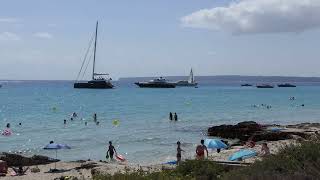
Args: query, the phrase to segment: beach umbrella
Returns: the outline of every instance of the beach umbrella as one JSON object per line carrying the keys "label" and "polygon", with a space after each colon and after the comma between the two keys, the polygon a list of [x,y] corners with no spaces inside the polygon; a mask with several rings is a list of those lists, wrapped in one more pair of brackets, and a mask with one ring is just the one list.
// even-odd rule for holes
{"label": "beach umbrella", "polygon": [[[57,158],[57,151],[61,149],[71,149],[71,147],[65,144],[61,144],[51,143],[47,145],[42,149],[49,150],[55,150],[56,152],[56,160]],[[55,163],[55,169],[53,170],[57,170],[56,167],[56,161]]]}
{"label": "beach umbrella", "polygon": [[224,149],[228,147],[226,144],[219,139],[206,139],[204,144],[205,144],[207,148],[214,149]]}
{"label": "beach umbrella", "polygon": [[229,158],[230,161],[233,161],[241,159],[243,160],[249,158],[253,157],[257,155],[257,152],[256,152],[252,150],[245,149],[238,151],[231,155]]}

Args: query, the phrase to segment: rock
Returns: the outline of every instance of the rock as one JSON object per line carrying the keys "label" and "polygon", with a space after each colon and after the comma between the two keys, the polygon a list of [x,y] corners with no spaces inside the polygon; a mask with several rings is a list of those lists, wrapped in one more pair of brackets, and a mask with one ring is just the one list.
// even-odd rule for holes
{"label": "rock", "polygon": [[0,160],[6,161],[9,167],[10,166],[29,166],[36,165],[49,164],[54,162],[58,162],[60,160],[50,158],[46,156],[36,155],[35,155],[31,157],[26,157],[18,154],[14,154],[2,152],[0,156]]}
{"label": "rock", "polygon": [[[236,125],[223,125],[210,127],[208,130],[208,136],[214,136],[229,139],[238,139],[242,142],[246,142],[250,137],[254,142],[261,141],[276,141],[281,140],[292,139],[294,135],[295,136],[298,136],[302,138],[306,139],[310,137],[310,134],[307,133],[303,131],[276,131],[276,132],[268,130],[266,128],[271,126],[269,125],[260,125],[253,121],[247,121],[239,123]],[[308,126],[316,126],[317,124],[304,123],[303,127]],[[300,124],[295,126],[301,127],[302,125],[303,124]],[[278,126],[280,125],[272,125],[271,127]]]}
{"label": "rock", "polygon": [[208,136],[213,136],[225,138],[230,139],[239,139],[242,141],[246,141],[254,134],[258,132],[262,131],[262,126],[253,121],[247,121],[239,123],[236,125],[223,125],[210,127],[208,130]]}

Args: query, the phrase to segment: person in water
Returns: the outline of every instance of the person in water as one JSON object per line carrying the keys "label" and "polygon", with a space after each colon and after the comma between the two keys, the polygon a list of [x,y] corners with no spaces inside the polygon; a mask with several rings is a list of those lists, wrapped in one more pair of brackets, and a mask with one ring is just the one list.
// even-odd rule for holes
{"label": "person in water", "polygon": [[96,125],[99,125],[100,122],[98,121],[97,120]]}
{"label": "person in water", "polygon": [[205,158],[205,153],[204,153],[206,150],[206,154],[208,158],[208,152],[207,148],[204,144],[204,140],[202,138],[201,143],[201,145],[198,145],[196,149],[196,151],[197,159],[202,160]]}
{"label": "person in water", "polygon": [[72,116],[70,119],[72,122],[74,120]]}
{"label": "person in water", "polygon": [[22,123],[20,121],[19,126],[22,126]]}
{"label": "person in water", "polygon": [[65,118],[64,121],[65,126],[67,122]]}
{"label": "person in water", "polygon": [[179,140],[177,143],[177,164],[179,165],[181,162],[181,156],[182,158],[181,153],[181,152],[185,150],[180,149],[182,148],[180,146],[181,144]]}
{"label": "person in water", "polygon": [[87,122],[85,122],[85,126],[87,126]]}
{"label": "person in water", "polygon": [[178,117],[176,113],[174,113],[174,120],[177,121],[178,121]]}
{"label": "person in water", "polygon": [[97,121],[97,114],[95,112],[93,117],[94,119],[94,121]]}
{"label": "person in water", "polygon": [[107,153],[107,157],[110,157],[111,160],[113,160],[113,155],[116,154],[117,154],[115,147],[113,146],[111,141],[109,141],[109,145]]}
{"label": "person in water", "polygon": [[76,112],[73,112],[72,117],[77,117],[77,116]]}
{"label": "person in water", "polygon": [[173,120],[173,115],[171,111],[169,114],[169,119],[172,120]]}
{"label": "person in water", "polygon": [[7,123],[6,128],[10,128],[10,123]]}

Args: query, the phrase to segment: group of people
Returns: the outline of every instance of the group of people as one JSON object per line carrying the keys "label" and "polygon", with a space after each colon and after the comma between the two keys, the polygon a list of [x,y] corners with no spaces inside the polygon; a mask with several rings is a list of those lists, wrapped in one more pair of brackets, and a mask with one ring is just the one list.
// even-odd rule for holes
{"label": "group of people", "polygon": [[[98,125],[101,123],[98,121],[97,120],[97,115],[95,112],[93,115],[93,120],[97,126]],[[72,121],[79,116],[77,114],[76,112],[73,112],[70,118],[70,121]],[[67,123],[67,121],[65,118],[64,120],[64,125],[68,124]],[[85,121],[85,125],[86,127],[88,123],[86,122],[88,121]]]}
{"label": "group of people", "polygon": [[169,118],[172,122],[172,120],[177,121],[178,121],[178,117],[175,111],[174,115],[171,111],[169,114]]}
{"label": "group of people", "polygon": [[[206,142],[202,139],[200,142],[201,144],[196,147],[196,159],[200,160],[204,160],[206,156],[207,158],[208,156],[208,150],[205,144],[203,143]],[[263,142],[261,146],[261,150],[259,154],[259,156],[265,156],[270,155],[270,150],[267,144],[267,143]],[[180,164],[181,162],[182,152],[185,151],[181,149],[181,143],[179,140],[177,143],[177,152],[176,156],[177,160],[177,164]],[[249,148],[253,148],[255,146],[255,142],[250,139],[245,143],[245,146]],[[222,149],[217,149],[217,153],[220,153],[220,150]]]}

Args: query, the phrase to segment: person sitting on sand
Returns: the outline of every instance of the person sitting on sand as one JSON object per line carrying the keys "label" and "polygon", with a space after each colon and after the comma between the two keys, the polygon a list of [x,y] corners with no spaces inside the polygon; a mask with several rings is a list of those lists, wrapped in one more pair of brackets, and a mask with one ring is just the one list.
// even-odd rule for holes
{"label": "person sitting on sand", "polygon": [[267,143],[263,143],[262,146],[260,155],[263,156],[271,155],[270,154],[270,150],[268,146],[267,147]]}
{"label": "person sitting on sand", "polygon": [[253,148],[254,147],[256,143],[253,141],[253,137],[250,137],[246,143],[245,142],[245,146],[250,147],[248,148]]}
{"label": "person sitting on sand", "polygon": [[180,146],[181,144],[179,140],[177,143],[177,164],[179,165],[181,161],[181,152],[183,151],[185,150],[182,150]]}
{"label": "person sitting on sand", "polygon": [[196,149],[196,151],[197,159],[202,160],[206,157],[205,156],[204,152],[205,150],[208,158],[208,152],[207,148],[204,144],[204,140],[202,138],[201,143],[201,145],[198,145]]}
{"label": "person sitting on sand", "polygon": [[113,157],[114,153],[117,154],[115,147],[113,146],[111,141],[109,141],[109,145],[107,153],[107,157],[110,157],[110,160],[113,160]]}

